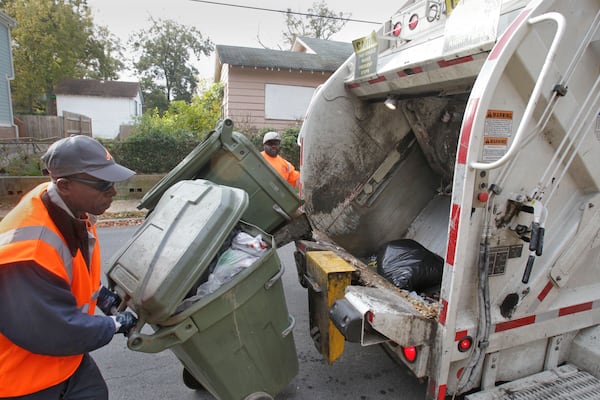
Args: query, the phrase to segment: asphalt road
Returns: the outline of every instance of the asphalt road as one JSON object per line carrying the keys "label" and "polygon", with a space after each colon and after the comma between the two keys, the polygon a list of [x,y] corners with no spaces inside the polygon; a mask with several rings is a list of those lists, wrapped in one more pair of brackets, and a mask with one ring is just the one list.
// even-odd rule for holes
{"label": "asphalt road", "polygon": [[[286,270],[283,280],[288,308],[297,321],[293,332],[299,361],[299,373],[276,399],[307,400],[354,400],[423,399],[426,387],[415,379],[408,370],[393,362],[380,346],[363,347],[347,342],[345,354],[332,367],[323,361],[310,339],[306,290],[298,284],[293,257],[293,245],[287,245],[277,251]],[[210,393],[188,389],[182,382],[182,364],[169,350],[154,354],[135,352],[127,348],[126,339],[121,335],[117,335],[110,344],[94,352],[93,355],[107,382],[112,400],[152,400],[177,399],[214,400]],[[134,233],[135,227],[119,228],[100,228],[99,233],[102,246],[103,266],[107,266],[112,255]]]}

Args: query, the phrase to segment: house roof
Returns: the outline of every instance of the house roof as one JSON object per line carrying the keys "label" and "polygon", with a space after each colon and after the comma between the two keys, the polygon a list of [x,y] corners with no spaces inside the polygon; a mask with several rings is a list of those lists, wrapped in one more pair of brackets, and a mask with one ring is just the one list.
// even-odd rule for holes
{"label": "house roof", "polygon": [[293,47],[291,51],[286,51],[256,48],[221,45],[216,45],[216,58],[215,81],[220,80],[221,65],[228,64],[234,66],[291,69],[296,70],[333,72],[349,57],[353,50],[351,44],[318,39],[304,38],[309,40],[303,41],[304,46]]}
{"label": "house roof", "polygon": [[341,58],[343,63],[354,51],[351,43],[326,40],[307,37],[297,37],[292,47],[292,51],[304,51],[317,54],[328,54],[332,57]]}
{"label": "house roof", "polygon": [[17,23],[15,20],[8,15],[1,11],[0,12],[0,23],[12,28],[16,27]]}
{"label": "house roof", "polygon": [[59,83],[55,90],[55,94],[89,96],[104,97],[133,98],[137,96],[140,89],[139,82],[108,81],[98,80],[80,79],[66,78]]}

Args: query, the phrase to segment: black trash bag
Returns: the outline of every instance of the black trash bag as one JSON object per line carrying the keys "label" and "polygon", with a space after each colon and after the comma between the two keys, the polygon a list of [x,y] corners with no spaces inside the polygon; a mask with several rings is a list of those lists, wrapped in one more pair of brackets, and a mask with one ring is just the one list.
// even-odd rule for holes
{"label": "black trash bag", "polygon": [[428,250],[416,241],[409,239],[400,239],[388,243],[377,253],[377,272],[397,287],[411,291],[421,292],[430,287],[441,284],[444,262],[443,258]]}

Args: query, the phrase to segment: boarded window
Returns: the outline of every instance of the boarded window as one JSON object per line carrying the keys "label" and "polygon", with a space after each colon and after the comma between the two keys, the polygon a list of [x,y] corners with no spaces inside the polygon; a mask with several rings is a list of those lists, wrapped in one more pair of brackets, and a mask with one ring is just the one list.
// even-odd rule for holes
{"label": "boarded window", "polygon": [[265,119],[295,120],[303,120],[310,101],[315,90],[313,87],[293,86],[289,85],[265,84]]}

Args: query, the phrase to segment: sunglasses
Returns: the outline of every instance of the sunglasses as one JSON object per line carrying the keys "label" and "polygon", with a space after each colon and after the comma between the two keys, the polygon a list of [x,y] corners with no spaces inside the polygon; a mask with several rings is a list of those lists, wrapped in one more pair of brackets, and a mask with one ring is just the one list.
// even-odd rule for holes
{"label": "sunglasses", "polygon": [[66,177],[63,179],[66,179],[84,184],[97,190],[101,192],[105,192],[113,188],[115,183],[113,182],[102,180],[95,180],[87,179],[76,177]]}

